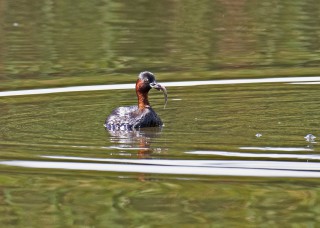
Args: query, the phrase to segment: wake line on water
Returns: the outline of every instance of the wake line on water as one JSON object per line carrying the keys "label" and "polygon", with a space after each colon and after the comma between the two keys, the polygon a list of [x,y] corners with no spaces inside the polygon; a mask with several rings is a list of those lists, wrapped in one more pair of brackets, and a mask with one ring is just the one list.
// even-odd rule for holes
{"label": "wake line on water", "polygon": [[90,158],[82,158],[58,156],[43,156],[52,159],[74,160],[74,162],[58,161],[31,161],[23,160],[0,161],[0,165],[4,165],[16,167],[47,169],[94,171],[115,172],[138,173],[168,174],[183,175],[195,175],[218,176],[243,176],[266,177],[297,177],[320,178],[320,167],[319,163],[309,162],[288,162],[264,161],[208,160],[155,160],[143,159],[139,160],[105,159],[97,159],[100,162],[108,162],[106,163],[93,163],[96,159]]}
{"label": "wake line on water", "polygon": [[[314,77],[292,77],[270,78],[248,79],[240,79],[218,80],[194,81],[190,81],[172,82],[160,83],[166,87],[185,86],[217,85],[242,84],[265,83],[281,83],[304,84],[316,84],[320,83],[320,76],[316,76]],[[27,95],[35,95],[56,93],[73,92],[99,91],[106,90],[132,89],[133,89],[136,84],[114,84],[112,85],[100,85],[82,86],[62,87],[56,88],[34,89],[26,90],[4,91],[0,92],[0,97],[5,97]]]}

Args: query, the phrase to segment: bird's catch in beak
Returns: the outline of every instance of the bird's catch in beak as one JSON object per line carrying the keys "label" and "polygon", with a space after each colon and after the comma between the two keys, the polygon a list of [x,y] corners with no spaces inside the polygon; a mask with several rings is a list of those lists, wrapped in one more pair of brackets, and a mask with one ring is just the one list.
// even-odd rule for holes
{"label": "bird's catch in beak", "polygon": [[168,100],[167,91],[165,87],[157,83],[152,83],[149,85],[153,88],[157,89],[158,91],[162,91],[164,95],[165,101],[164,108],[166,107],[167,101]]}

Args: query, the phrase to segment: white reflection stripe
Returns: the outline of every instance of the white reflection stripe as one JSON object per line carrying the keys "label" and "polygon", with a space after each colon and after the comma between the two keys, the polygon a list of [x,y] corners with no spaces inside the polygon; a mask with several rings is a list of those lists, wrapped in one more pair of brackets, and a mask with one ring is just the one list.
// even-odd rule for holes
{"label": "white reflection stripe", "polygon": [[[177,166],[155,165],[118,164],[85,163],[61,162],[26,161],[14,161],[4,161],[0,162],[0,165],[6,165],[11,166],[31,168],[54,169],[77,170],[98,171],[121,172],[144,173],[171,174],[189,175],[236,176],[245,176],[268,177],[305,177],[320,178],[320,165],[316,163],[279,162],[239,161],[235,162],[241,165],[239,167],[231,161],[219,161],[226,163],[220,167],[216,166],[204,167]],[[258,167],[250,167],[252,162],[258,163]],[[283,166],[288,168],[283,170]],[[271,163],[270,164],[266,166],[267,163]],[[227,167],[231,165],[234,167]],[[301,168],[305,168],[302,171]]]}
{"label": "white reflection stripe", "polygon": [[240,149],[245,150],[254,150],[271,151],[289,151],[293,152],[302,151],[313,151],[313,149],[307,148],[290,147],[240,147]]}
{"label": "white reflection stripe", "polygon": [[[316,82],[320,81],[320,75],[315,77],[292,77],[270,78],[248,79],[241,79],[219,80],[195,81],[170,82],[162,83],[161,84],[167,87],[176,86],[190,86],[211,85],[217,85],[238,84],[261,83],[273,83],[288,82],[286,83],[293,82],[308,82],[308,83],[312,82]],[[52,93],[74,92],[97,91],[106,90],[129,89],[134,88],[135,84],[116,84],[114,85],[101,85],[83,86],[63,87],[59,88],[37,89],[28,90],[6,91],[0,92],[0,97],[27,95],[49,94]]]}
{"label": "white reflection stripe", "polygon": [[109,162],[117,163],[138,164],[151,165],[174,166],[178,166],[199,167],[222,167],[253,168],[264,168],[268,169],[272,168],[277,169],[282,169],[305,170],[303,169],[312,170],[316,170],[320,171],[320,163],[298,162],[292,162],[270,161],[250,161],[220,160],[168,160],[162,159],[164,160],[136,159],[122,159],[94,158],[82,157],[60,156],[40,156],[45,158],[58,159],[80,161],[86,161]]}
{"label": "white reflection stripe", "polygon": [[291,84],[299,84],[303,85],[316,84],[320,84],[320,82],[296,82],[292,83],[288,83]]}
{"label": "white reflection stripe", "polygon": [[209,85],[215,85],[236,84],[242,84],[263,83],[279,83],[284,82],[282,83],[297,82],[313,82],[320,81],[320,76],[317,76],[313,77],[291,77],[271,78],[266,78],[246,79],[237,79],[221,80],[217,80],[197,81],[190,81],[174,82],[160,83],[167,87],[174,86],[188,86]]}
{"label": "white reflection stripe", "polygon": [[118,85],[102,85],[82,86],[64,87],[58,88],[38,89],[27,90],[7,91],[0,92],[0,97],[12,96],[27,95],[33,95],[46,94],[55,93],[72,92],[93,91],[107,90],[126,89],[134,88],[135,84],[120,84]]}
{"label": "white reflection stripe", "polygon": [[320,160],[320,156],[318,155],[307,155],[301,154],[303,155],[297,154],[270,154],[262,153],[264,154],[258,153],[247,153],[233,152],[213,151],[193,151],[189,152],[184,152],[189,154],[206,155],[224,156],[229,157],[237,157],[256,158],[284,158],[295,159],[314,160]]}

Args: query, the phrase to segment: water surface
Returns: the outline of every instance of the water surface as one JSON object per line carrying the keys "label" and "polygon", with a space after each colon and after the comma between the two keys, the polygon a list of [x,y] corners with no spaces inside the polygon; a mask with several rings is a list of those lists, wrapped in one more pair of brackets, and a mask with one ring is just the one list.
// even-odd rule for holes
{"label": "water surface", "polygon": [[[33,2],[21,0],[17,1],[1,1],[0,7],[0,227],[7,227],[256,227],[318,227],[320,210],[319,205],[319,122],[319,4],[313,1],[198,1],[133,2],[96,0],[92,1],[53,1]],[[163,95],[155,91],[150,91],[150,102],[165,124],[161,129],[142,129],[130,132],[107,132],[102,125],[106,117],[115,107],[135,104],[136,100],[133,88],[138,72],[151,70],[168,89],[169,99],[167,107],[163,110]],[[315,136],[315,140],[306,140],[307,133]]]}
{"label": "water surface", "polygon": [[[170,98],[167,108],[163,109],[163,94],[151,91],[150,98],[154,107],[165,123],[163,129],[148,129],[131,132],[106,132],[103,126],[104,117],[117,105],[127,105],[135,102],[132,89],[47,94],[43,95],[13,96],[2,97],[1,122],[1,164],[3,188],[3,201],[7,214],[3,224],[10,224],[17,220],[21,226],[32,217],[28,212],[17,218],[15,212],[29,208],[35,213],[60,221],[70,220],[72,226],[80,223],[100,225],[138,224],[147,223],[151,225],[171,225],[158,219],[159,214],[177,224],[206,224],[214,221],[221,225],[244,224],[258,225],[266,221],[273,221],[279,224],[290,222],[296,224],[297,215],[304,221],[315,215],[314,204],[318,191],[317,184],[319,176],[319,152],[317,141],[307,142],[304,137],[308,132],[317,135],[319,118],[318,84],[265,83],[168,87]],[[52,225],[57,223],[43,220],[42,224]]]}

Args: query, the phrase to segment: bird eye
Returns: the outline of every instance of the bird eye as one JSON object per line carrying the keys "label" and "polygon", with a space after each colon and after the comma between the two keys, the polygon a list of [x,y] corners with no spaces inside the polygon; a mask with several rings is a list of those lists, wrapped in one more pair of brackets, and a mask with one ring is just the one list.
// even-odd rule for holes
{"label": "bird eye", "polygon": [[145,80],[144,78],[144,82],[148,82],[150,81],[146,78]]}

